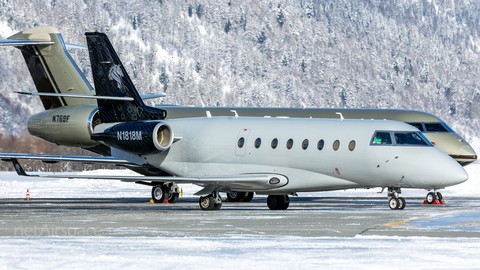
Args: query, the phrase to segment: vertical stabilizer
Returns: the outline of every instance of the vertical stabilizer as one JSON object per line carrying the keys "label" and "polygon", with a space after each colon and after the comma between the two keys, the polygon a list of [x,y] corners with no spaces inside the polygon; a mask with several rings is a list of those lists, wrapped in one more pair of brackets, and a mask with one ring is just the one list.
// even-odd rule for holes
{"label": "vertical stabilizer", "polygon": [[[26,30],[18,33],[1,42],[0,45],[5,45],[14,46],[21,51],[38,92],[45,93],[86,94],[95,94],[94,90],[84,75],[76,64],[67,50],[64,42],[62,36],[56,28],[48,26],[42,26]],[[96,101],[86,99],[48,96],[40,96],[41,100],[46,110],[60,107],[84,105],[89,104],[95,105]]]}
{"label": "vertical stabilizer", "polygon": [[105,34],[96,32],[85,33],[89,51],[93,77],[97,96],[133,97],[134,101],[102,100],[97,100],[98,104],[101,121],[104,123],[121,122],[130,122],[154,120],[164,119],[166,116],[166,111],[156,108],[150,107],[145,105],[142,100],[115,51],[108,38]]}

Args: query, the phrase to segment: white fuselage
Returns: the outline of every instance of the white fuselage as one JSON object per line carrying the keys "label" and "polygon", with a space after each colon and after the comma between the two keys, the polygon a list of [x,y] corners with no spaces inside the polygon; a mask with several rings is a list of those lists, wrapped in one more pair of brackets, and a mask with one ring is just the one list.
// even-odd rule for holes
{"label": "white fuselage", "polygon": [[[454,160],[445,153],[430,145],[420,146],[392,145],[371,145],[373,135],[377,131],[408,131],[419,132],[416,128],[400,122],[384,120],[291,119],[285,118],[212,117],[208,118],[175,119],[165,121],[172,129],[176,138],[180,138],[165,152],[143,156],[148,163],[176,176],[190,177],[223,176],[256,173],[282,174],[288,178],[288,184],[282,187],[259,192],[263,194],[285,194],[294,192],[330,190],[361,187],[396,187],[429,189],[450,186],[466,181],[468,176],[464,169]],[[289,139],[294,140],[291,149],[286,148]],[[321,139],[325,144],[320,151],[317,145]],[[272,149],[272,142],[276,138],[278,142],[276,148]],[[337,139],[339,143],[338,150],[334,150],[334,143]],[[239,147],[240,137],[245,141],[243,147]],[[255,143],[258,138],[262,141],[257,149]],[[348,147],[353,140],[355,145],[352,151]],[[308,139],[308,147],[304,148],[304,141]]]}

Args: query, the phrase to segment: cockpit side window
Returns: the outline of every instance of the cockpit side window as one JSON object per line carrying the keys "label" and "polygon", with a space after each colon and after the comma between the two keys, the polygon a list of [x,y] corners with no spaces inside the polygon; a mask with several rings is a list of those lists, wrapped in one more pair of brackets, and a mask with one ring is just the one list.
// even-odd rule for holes
{"label": "cockpit side window", "polygon": [[389,132],[383,132],[377,131],[373,137],[371,143],[373,145],[390,145],[392,144],[392,140]]}
{"label": "cockpit side window", "polygon": [[406,123],[418,129],[423,132],[424,132],[424,129],[422,123]]}
{"label": "cockpit side window", "polygon": [[421,133],[417,132],[395,132],[394,135],[396,144],[399,145],[422,145],[427,146],[431,145],[428,141]]}
{"label": "cockpit side window", "polygon": [[426,131],[429,132],[450,132],[440,123],[425,123]]}

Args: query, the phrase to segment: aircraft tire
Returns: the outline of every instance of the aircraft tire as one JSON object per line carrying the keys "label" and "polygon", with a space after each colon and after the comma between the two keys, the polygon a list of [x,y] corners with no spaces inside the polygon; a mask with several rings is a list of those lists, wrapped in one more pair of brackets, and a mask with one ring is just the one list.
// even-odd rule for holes
{"label": "aircraft tire", "polygon": [[227,192],[227,197],[229,202],[240,202],[245,196],[245,192],[235,192],[231,191],[233,192]]}
{"label": "aircraft tire", "polygon": [[426,197],[426,202],[429,204],[433,204],[433,203],[436,199],[435,193],[433,192],[429,192]]}
{"label": "aircraft tire", "polygon": [[220,210],[220,209],[222,205],[221,201],[220,203],[216,204],[218,203],[214,203],[213,209],[211,210]]}
{"label": "aircraft tire", "polygon": [[395,210],[398,209],[399,205],[400,204],[398,199],[396,198],[391,198],[389,201],[389,206],[391,210]]}
{"label": "aircraft tire", "polygon": [[214,200],[213,196],[209,195],[208,196],[200,197],[199,202],[200,208],[203,210],[213,210],[215,206],[214,201]]}
{"label": "aircraft tire", "polygon": [[254,192],[246,192],[246,195],[244,196],[242,200],[244,201],[242,202],[251,202],[254,196]]}
{"label": "aircraft tire", "polygon": [[405,198],[401,197],[399,198],[398,199],[399,203],[398,210],[402,210],[405,209],[406,203],[406,202]]}
{"label": "aircraft tire", "polygon": [[152,200],[156,203],[163,203],[166,198],[167,198],[167,194],[169,194],[169,190],[166,186],[162,185],[160,186],[154,186],[152,189],[151,196],[152,194]]}
{"label": "aircraft tire", "polygon": [[290,200],[289,199],[288,195],[269,195],[267,199],[267,206],[268,206],[270,210],[285,210],[288,208]]}
{"label": "aircraft tire", "polygon": [[176,203],[178,201],[180,194],[178,193],[170,193],[169,197],[168,198],[168,202],[171,203]]}
{"label": "aircraft tire", "polygon": [[437,199],[441,201],[443,198],[442,194],[439,192],[437,192]]}

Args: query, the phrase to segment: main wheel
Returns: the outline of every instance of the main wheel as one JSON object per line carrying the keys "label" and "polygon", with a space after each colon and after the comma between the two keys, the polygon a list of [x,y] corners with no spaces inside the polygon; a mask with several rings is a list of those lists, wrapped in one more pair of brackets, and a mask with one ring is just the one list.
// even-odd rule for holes
{"label": "main wheel", "polygon": [[227,197],[229,202],[238,202],[244,198],[245,196],[245,192],[236,192],[230,191],[232,192],[227,192]]}
{"label": "main wheel", "polygon": [[439,192],[437,192],[437,197],[439,201],[440,199],[440,202],[443,198],[442,194]]}
{"label": "main wheel", "polygon": [[213,196],[209,195],[208,196],[202,197],[200,197],[199,202],[200,208],[203,210],[213,210],[215,205]]}
{"label": "main wheel", "polygon": [[270,210],[285,210],[288,208],[290,200],[289,199],[288,195],[269,195],[267,199],[267,204]]}
{"label": "main wheel", "polygon": [[290,200],[288,195],[281,195],[282,197],[282,204],[279,210],[286,210],[289,206]]}
{"label": "main wheel", "polygon": [[390,206],[391,210],[395,210],[398,209],[399,205],[399,200],[396,198],[391,198],[389,201],[389,208]]}
{"label": "main wheel", "polygon": [[214,201],[214,205],[213,210],[219,210],[221,208],[222,204],[221,198],[219,195],[220,199],[220,203],[215,203],[215,199]]}
{"label": "main wheel", "polygon": [[154,186],[152,189],[151,196],[152,194],[152,200],[156,203],[162,203],[167,197],[169,193],[169,191],[167,187],[163,185],[161,186]]}
{"label": "main wheel", "polygon": [[426,200],[428,204],[433,204],[436,199],[435,193],[433,192],[429,192],[426,197]]}
{"label": "main wheel", "polygon": [[406,201],[405,198],[401,197],[399,199],[398,197],[399,205],[397,209],[399,210],[403,210],[404,209],[406,205]]}
{"label": "main wheel", "polygon": [[254,196],[254,192],[246,192],[246,194],[243,199],[243,202],[251,202]]}
{"label": "main wheel", "polygon": [[168,197],[168,202],[171,203],[176,203],[178,201],[180,194],[178,193],[170,193]]}

